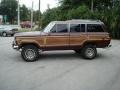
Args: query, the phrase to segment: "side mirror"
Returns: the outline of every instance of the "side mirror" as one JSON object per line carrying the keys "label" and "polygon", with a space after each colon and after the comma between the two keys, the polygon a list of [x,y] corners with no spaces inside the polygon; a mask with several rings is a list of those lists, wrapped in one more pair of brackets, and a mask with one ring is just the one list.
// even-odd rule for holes
{"label": "side mirror", "polygon": [[49,36],[52,34],[49,32],[48,35]]}

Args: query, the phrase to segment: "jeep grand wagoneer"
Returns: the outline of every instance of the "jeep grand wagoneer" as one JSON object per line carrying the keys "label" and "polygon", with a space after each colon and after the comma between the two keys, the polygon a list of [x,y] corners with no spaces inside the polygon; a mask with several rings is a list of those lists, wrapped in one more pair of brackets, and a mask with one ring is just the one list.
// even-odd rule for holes
{"label": "jeep grand wagoneer", "polygon": [[21,55],[24,60],[29,62],[34,61],[38,59],[40,53],[42,53],[42,51],[55,50],[73,50],[77,53],[81,54],[84,58],[88,59],[92,59],[96,57],[97,53],[97,49],[95,48],[104,48],[109,46],[111,39],[109,36],[109,33],[106,32],[104,23],[98,20],[70,20],[68,21],[54,21],[49,24],[43,31],[44,32],[33,32],[19,33],[14,36],[13,48],[21,51]]}

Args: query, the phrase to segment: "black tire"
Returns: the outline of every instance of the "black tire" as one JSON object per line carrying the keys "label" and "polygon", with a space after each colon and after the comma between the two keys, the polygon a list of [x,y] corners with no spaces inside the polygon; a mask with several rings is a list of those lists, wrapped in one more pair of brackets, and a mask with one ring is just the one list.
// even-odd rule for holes
{"label": "black tire", "polygon": [[91,60],[95,58],[97,54],[97,50],[95,46],[90,45],[86,45],[82,50],[81,55],[82,53],[83,58]]}
{"label": "black tire", "polygon": [[14,34],[11,34],[11,36],[14,36]]}
{"label": "black tire", "polygon": [[37,60],[39,56],[39,53],[38,48],[32,45],[28,45],[24,46],[22,50],[21,55],[24,60],[28,62],[32,62]]}
{"label": "black tire", "polygon": [[7,37],[7,33],[5,32],[3,32],[2,35],[3,37]]}
{"label": "black tire", "polygon": [[78,54],[81,54],[81,49],[77,50],[73,50]]}

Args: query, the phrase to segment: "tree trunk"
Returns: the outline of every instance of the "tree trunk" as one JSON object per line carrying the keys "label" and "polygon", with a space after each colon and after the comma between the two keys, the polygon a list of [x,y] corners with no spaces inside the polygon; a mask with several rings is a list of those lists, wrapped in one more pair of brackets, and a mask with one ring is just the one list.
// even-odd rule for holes
{"label": "tree trunk", "polygon": [[95,1],[91,0],[91,12],[93,12],[94,2]]}

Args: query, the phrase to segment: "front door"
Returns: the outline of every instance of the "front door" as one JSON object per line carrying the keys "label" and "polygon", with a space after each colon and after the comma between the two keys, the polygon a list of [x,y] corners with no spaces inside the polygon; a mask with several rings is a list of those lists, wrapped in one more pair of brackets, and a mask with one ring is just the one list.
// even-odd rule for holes
{"label": "front door", "polygon": [[57,24],[51,29],[50,33],[46,36],[46,40],[44,41],[45,43],[45,47],[49,49],[59,49],[57,50],[62,49],[67,49],[69,46],[69,35],[68,28],[67,24]]}

